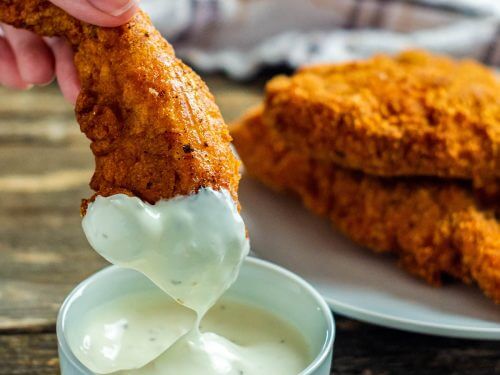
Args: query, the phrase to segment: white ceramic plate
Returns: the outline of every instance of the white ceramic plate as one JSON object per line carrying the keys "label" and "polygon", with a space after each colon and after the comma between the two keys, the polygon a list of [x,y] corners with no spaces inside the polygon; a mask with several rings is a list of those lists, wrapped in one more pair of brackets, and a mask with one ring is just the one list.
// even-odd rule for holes
{"label": "white ceramic plate", "polygon": [[240,190],[240,199],[251,238],[253,251],[259,256],[283,266],[302,276],[314,285],[325,298],[334,312],[356,319],[388,327],[415,332],[462,338],[500,340],[500,308],[487,298],[476,287],[457,284],[434,288],[407,274],[396,266],[394,259],[374,254],[356,245],[333,230],[327,220],[313,216],[295,199],[274,193],[249,178],[243,178]]}

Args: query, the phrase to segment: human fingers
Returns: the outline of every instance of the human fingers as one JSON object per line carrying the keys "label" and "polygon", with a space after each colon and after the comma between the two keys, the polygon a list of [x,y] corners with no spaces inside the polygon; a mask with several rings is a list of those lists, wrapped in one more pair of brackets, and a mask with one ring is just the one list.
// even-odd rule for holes
{"label": "human fingers", "polygon": [[115,27],[126,23],[135,13],[138,9],[138,4],[139,0],[49,0],[53,3],[75,17],[86,22],[105,27]]}
{"label": "human fingers", "polygon": [[75,104],[80,90],[80,84],[75,66],[73,60],[73,52],[70,46],[62,38],[44,38],[51,49],[55,58],[55,70],[59,86],[65,98],[71,103]]}
{"label": "human fingers", "polygon": [[4,37],[2,32],[0,32],[0,84],[11,88],[22,89],[26,89],[30,87],[22,79],[20,75],[14,53],[11,48],[8,42]]}
{"label": "human fingers", "polygon": [[14,55],[20,77],[27,84],[46,84],[51,82],[54,76],[54,59],[51,51],[42,38],[28,31],[19,29],[6,25],[2,25],[7,40]]}

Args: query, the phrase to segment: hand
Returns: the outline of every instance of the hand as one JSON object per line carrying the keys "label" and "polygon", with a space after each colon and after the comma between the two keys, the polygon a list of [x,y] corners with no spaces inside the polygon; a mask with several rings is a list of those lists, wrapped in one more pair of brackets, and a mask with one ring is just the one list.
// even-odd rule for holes
{"label": "hand", "polygon": [[[63,95],[71,102],[75,104],[80,88],[79,82],[73,60],[73,52],[63,39],[57,38],[42,38],[28,31],[14,28],[4,24],[0,24],[0,84],[11,88],[26,89],[34,85],[42,85],[50,83],[56,76]],[[109,27],[118,26],[128,21],[136,12],[138,0],[49,0],[53,3],[80,20],[100,26]]]}

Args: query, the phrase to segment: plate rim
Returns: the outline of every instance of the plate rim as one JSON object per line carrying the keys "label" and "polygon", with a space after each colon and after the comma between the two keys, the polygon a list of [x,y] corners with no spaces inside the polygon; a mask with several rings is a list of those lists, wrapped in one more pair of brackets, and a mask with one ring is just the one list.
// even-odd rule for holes
{"label": "plate rim", "polygon": [[[500,340],[500,328],[484,328],[461,325],[443,324],[434,323],[391,315],[372,311],[345,303],[339,301],[334,298],[326,297],[324,293],[320,292],[334,313],[350,318],[379,326],[415,333],[432,335],[444,337],[468,339],[472,340],[476,339],[496,341]],[[313,286],[317,287],[314,282],[309,280]]]}
{"label": "plate rim", "polygon": [[[441,337],[472,340],[477,340],[500,341],[500,328],[485,328],[462,325],[444,324],[433,323],[415,319],[405,318],[394,315],[378,312],[355,306],[351,304],[339,301],[332,297],[328,297],[316,283],[313,279],[309,278],[298,273],[295,273],[314,287],[326,302],[334,314],[338,314],[345,317],[362,322],[378,326],[407,332],[437,336]],[[288,270],[293,273],[279,261],[271,260],[253,249],[251,249],[251,256],[273,263]]]}

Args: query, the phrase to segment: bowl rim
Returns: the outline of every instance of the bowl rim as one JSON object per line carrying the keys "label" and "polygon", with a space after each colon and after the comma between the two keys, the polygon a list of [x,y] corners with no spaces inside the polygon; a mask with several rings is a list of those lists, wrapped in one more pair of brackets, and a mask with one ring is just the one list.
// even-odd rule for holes
{"label": "bowl rim", "polygon": [[[333,345],[336,333],[333,314],[325,300],[310,284],[299,276],[284,268],[266,260],[249,256],[245,258],[244,262],[254,267],[262,268],[285,277],[291,281],[297,284],[312,296],[320,309],[323,318],[326,324],[327,330],[325,339],[319,353],[303,371],[299,375],[309,375],[323,364],[333,350]],[[80,296],[87,287],[106,275],[121,271],[125,268],[114,265],[109,265],[91,275],[79,283],[67,296],[61,306],[57,317],[56,330],[58,346],[60,351],[59,355],[64,354],[66,360],[76,369],[84,373],[94,374],[78,360],[69,347],[64,332],[64,323],[70,307],[75,300]]]}

